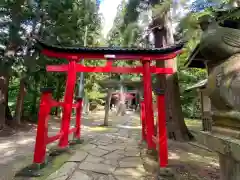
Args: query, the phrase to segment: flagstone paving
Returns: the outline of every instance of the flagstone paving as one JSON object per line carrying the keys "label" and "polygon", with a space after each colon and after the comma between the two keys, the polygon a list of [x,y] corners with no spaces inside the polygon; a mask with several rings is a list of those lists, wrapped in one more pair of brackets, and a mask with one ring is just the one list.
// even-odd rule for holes
{"label": "flagstone paving", "polygon": [[[220,180],[219,173],[219,167],[216,154],[191,145],[187,143],[184,143],[168,140],[169,154],[169,168],[165,169],[173,172],[174,176],[164,171],[160,171],[161,177],[156,175],[159,168],[155,157],[147,155],[147,149],[139,145],[141,134],[140,120],[132,113],[120,117],[112,116],[110,125],[108,129],[103,131],[99,130],[99,126],[96,126],[98,130],[92,130],[91,128],[93,124],[91,121],[85,120],[84,125],[91,127],[83,131],[83,139],[86,140],[84,144],[60,169],[49,176],[46,180],[214,180]],[[98,123],[102,123],[103,119],[100,119]],[[97,115],[97,119],[99,119],[99,115]]]}
{"label": "flagstone paving", "polygon": [[[120,126],[116,125],[115,127],[119,127],[115,131],[104,133],[95,133],[90,141],[86,144],[79,150],[56,172],[50,175],[46,180],[137,180],[135,179],[142,180],[151,179],[152,174],[148,173],[144,168],[142,159],[140,155],[141,150],[138,144],[139,140],[140,130],[132,127],[136,127],[136,122],[131,121],[131,116],[127,117],[123,117],[119,122]],[[131,138],[129,138],[129,134],[131,134]]]}

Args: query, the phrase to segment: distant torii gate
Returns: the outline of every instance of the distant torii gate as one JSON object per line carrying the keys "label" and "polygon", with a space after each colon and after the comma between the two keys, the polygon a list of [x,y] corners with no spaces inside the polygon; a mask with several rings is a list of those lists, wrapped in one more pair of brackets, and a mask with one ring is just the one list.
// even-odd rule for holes
{"label": "distant torii gate", "polygon": [[[104,79],[98,82],[101,87],[104,88],[111,89],[115,89],[115,91],[113,91],[112,90],[111,95],[108,100],[110,101],[114,94],[116,95],[116,94],[120,95],[121,93],[121,87],[127,88],[126,87],[130,88],[139,89],[141,88],[143,84],[142,81],[136,81],[124,80],[108,79]],[[108,119],[108,109],[105,105],[106,112],[105,110],[105,112],[107,115],[107,117],[105,114],[105,118]],[[140,92],[137,90],[138,91],[134,90],[132,91],[130,91],[134,94],[138,94]],[[110,106],[110,102],[108,102],[107,106]],[[120,90],[116,90],[120,88]],[[127,92],[123,93],[126,94],[126,93]],[[128,90],[128,92],[127,95],[129,92]]]}
{"label": "distant torii gate", "polygon": [[[158,148],[160,164],[161,167],[166,167],[168,158],[167,142],[165,110],[164,92],[158,92],[158,132],[156,137],[154,134],[154,122],[152,98],[152,92],[151,73],[160,74],[172,74],[173,72],[172,68],[158,68],[154,66],[151,66],[151,61],[166,60],[175,58],[182,48],[184,44],[181,44],[166,48],[155,49],[111,48],[67,48],[52,46],[39,41],[38,44],[41,49],[42,54],[54,58],[60,58],[67,59],[69,63],[64,65],[50,65],[46,68],[48,72],[66,72],[67,76],[64,102],[56,102],[51,98],[52,89],[47,88],[43,89],[40,104],[38,124],[35,148],[34,157],[34,163],[41,164],[45,162],[46,150],[46,145],[59,139],[59,146],[61,149],[69,146],[68,137],[70,133],[74,133],[75,138],[80,139],[81,114],[82,108],[82,99],[77,97],[77,103],[73,105],[74,92],[77,75],[78,72],[93,72],[108,73],[112,72],[117,73],[138,73],[143,74],[144,94],[144,101],[142,102],[142,106],[145,110],[141,112],[143,140],[147,140],[148,149],[154,149]],[[63,113],[60,132],[56,136],[50,137],[47,136],[47,118],[51,108],[55,106],[61,106],[63,109]],[[107,59],[105,67],[88,67],[77,63],[83,59],[92,59],[90,60]],[[112,64],[114,60],[138,60],[142,62],[142,66],[132,67],[117,67]],[[76,127],[70,130],[70,120],[72,108],[77,108],[76,123]]]}

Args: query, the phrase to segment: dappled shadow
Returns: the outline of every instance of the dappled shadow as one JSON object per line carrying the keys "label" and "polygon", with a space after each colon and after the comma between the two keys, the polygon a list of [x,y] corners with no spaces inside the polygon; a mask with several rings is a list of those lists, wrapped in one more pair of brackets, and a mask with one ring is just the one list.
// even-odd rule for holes
{"label": "dappled shadow", "polygon": [[177,142],[169,141],[169,164],[174,167],[177,171],[181,172],[186,175],[188,173],[194,175],[202,180],[215,180],[220,179],[219,170],[218,158],[217,158],[216,154],[205,150],[198,147],[195,147],[187,143],[181,143]]}
{"label": "dappled shadow", "polygon": [[12,125],[6,126],[0,131],[0,139],[3,138],[10,137],[20,133],[27,133],[35,130],[37,126],[35,123],[27,122],[28,121],[24,121],[19,125],[12,123]]}
{"label": "dappled shadow", "polygon": [[[104,112],[98,112],[82,116],[82,133],[83,139],[91,139],[92,142],[96,140],[95,144],[101,144],[108,143],[112,139],[117,139],[119,141],[138,144],[137,140],[141,138],[141,129],[139,117],[139,114],[131,112],[123,116],[115,116],[114,112],[110,112],[109,122],[109,126],[106,127],[102,126],[104,119]],[[170,139],[169,144],[169,163],[171,167],[174,167],[178,173],[184,177],[179,180],[188,180],[185,176],[197,177],[203,180],[215,180],[219,179],[219,169],[218,160],[215,154],[199,148],[197,148],[187,143],[172,142]],[[10,167],[13,166],[16,160],[22,160],[27,155],[32,155],[35,141],[36,128],[26,132],[17,133],[11,137],[0,139],[0,157],[2,158],[2,162],[0,162],[0,174],[4,173],[6,164]],[[61,123],[61,118],[57,117],[53,117],[48,121],[49,127],[48,135],[55,135],[60,129]],[[136,169],[127,168],[125,173],[133,177],[139,177],[143,170],[140,167]],[[71,120],[71,126],[75,126],[75,117],[73,116]],[[106,137],[106,141],[99,141],[99,137],[103,136]]]}
{"label": "dappled shadow", "polygon": [[4,127],[1,131],[0,129],[0,138],[3,137],[8,137],[13,135],[17,133],[16,132],[14,129],[7,127],[8,128]]}
{"label": "dappled shadow", "polygon": [[[27,126],[30,127],[22,130],[24,131],[15,131],[9,136],[4,137],[0,137],[0,155],[1,159],[0,164],[0,174],[3,175],[7,174],[6,171],[8,169],[12,171],[16,171],[17,167],[23,168],[21,167],[26,164],[26,159],[31,163],[33,155],[37,125],[33,126]],[[84,140],[94,139],[100,135],[98,134],[105,134],[109,137],[113,135],[120,140],[127,140],[129,135],[123,131],[117,132],[117,124],[124,124],[123,119],[125,118],[121,116],[115,116],[115,112],[110,112],[109,123],[108,127],[101,126],[103,123],[104,117],[104,113],[102,110],[101,112],[97,112],[86,115],[84,113],[82,120],[82,135]],[[49,117],[48,124],[48,135],[50,136],[55,135],[59,132],[61,124],[61,118],[52,116],[53,117]],[[132,125],[127,124],[122,127],[118,128],[123,129],[131,128]],[[73,127],[75,124],[75,115],[71,119],[71,126]],[[51,144],[47,147],[49,148],[55,144]],[[72,140],[72,135],[68,138]],[[135,131],[134,126],[133,130],[130,131]],[[139,131],[139,128],[135,129]],[[123,138],[118,138],[121,136]],[[130,115],[126,115],[127,117]]]}
{"label": "dappled shadow", "polygon": [[122,125],[118,125],[115,127],[126,129],[141,129],[141,126],[136,126]]}
{"label": "dappled shadow", "polygon": [[[131,179],[135,179],[136,177],[136,179],[146,175],[146,172],[142,166],[143,165],[140,165],[135,168],[118,168],[116,169],[115,173],[121,176],[127,176],[133,178]],[[119,170],[122,173],[118,173]]]}
{"label": "dappled shadow", "polygon": [[46,164],[41,165],[42,167],[40,168],[34,164],[29,163],[29,165],[27,165],[18,171],[15,176],[14,179],[19,180],[25,180],[30,178],[31,179],[35,177],[41,177],[41,179],[45,179],[51,174],[51,170],[58,170],[61,166],[63,164],[73,155],[79,147],[79,144],[73,141],[70,143],[69,144],[71,148],[62,150],[60,149],[54,149],[56,148],[51,149],[48,156],[48,160]]}
{"label": "dappled shadow", "polygon": [[186,119],[185,118],[185,123],[187,126],[189,130],[194,131],[198,131],[202,130],[202,121],[200,120]]}

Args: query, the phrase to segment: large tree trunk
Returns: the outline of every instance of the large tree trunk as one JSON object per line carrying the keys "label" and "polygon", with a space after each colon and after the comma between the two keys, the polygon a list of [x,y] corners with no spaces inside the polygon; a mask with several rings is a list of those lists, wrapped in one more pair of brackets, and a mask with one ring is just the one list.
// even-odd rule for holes
{"label": "large tree trunk", "polygon": [[[178,81],[177,68],[177,63],[176,59],[172,59],[165,61],[158,61],[157,64],[158,67],[163,67],[167,68],[169,67],[173,68],[174,73],[171,75],[159,75],[158,78],[159,88],[165,89],[166,100],[166,104],[167,110],[166,109],[167,119],[167,124],[169,137],[180,141],[185,140],[189,140],[190,134],[185,123],[181,107],[180,98],[180,90]],[[161,28],[155,28],[153,31],[155,42],[155,47],[160,48],[168,46],[173,44],[174,42],[172,29],[170,12],[167,12],[164,17],[165,18],[159,19],[155,19],[153,24],[161,26]]]}
{"label": "large tree trunk", "polygon": [[[21,15],[22,5],[24,4],[25,0],[17,0],[11,7],[10,12],[11,22],[9,28],[9,38],[7,46],[5,50],[4,55],[5,56],[4,61],[9,62],[13,59],[19,46],[21,41],[20,38],[19,33],[21,21]],[[7,101],[9,77],[9,71],[8,73],[9,68],[10,65],[4,62],[1,62],[0,73],[0,129],[4,127],[6,116],[6,110],[10,109],[6,109],[8,101]]]}
{"label": "large tree trunk", "polygon": [[[7,104],[6,102],[5,114],[6,124],[8,125],[12,125],[13,116],[12,116],[10,108],[8,104],[8,92],[6,95],[6,100]],[[10,78],[9,77],[7,84],[7,88],[9,86]]]}
{"label": "large tree trunk", "polygon": [[35,118],[37,115],[37,102],[38,94],[36,90],[40,89],[39,87],[40,83],[39,78],[37,81],[35,78],[34,84],[32,90],[33,88],[32,95],[32,103],[29,115],[30,115],[30,116]]}
{"label": "large tree trunk", "polygon": [[38,93],[34,92],[32,98],[32,104],[30,112],[31,110],[30,115],[31,116],[35,116],[37,113],[37,94]]}
{"label": "large tree trunk", "polygon": [[10,122],[13,120],[13,115],[12,117],[11,111],[9,105],[6,106],[5,116],[6,120]]}
{"label": "large tree trunk", "polygon": [[18,125],[21,123],[22,112],[23,108],[24,97],[26,93],[25,84],[25,79],[23,78],[21,78],[20,82],[20,86],[17,98],[17,100],[15,114],[15,120]]}
{"label": "large tree trunk", "polygon": [[4,71],[0,72],[0,128],[1,130],[4,126],[6,121],[5,122],[6,118],[5,118],[6,116],[6,108],[8,101],[7,103],[7,99],[8,87],[9,77],[7,72],[2,72]]}
{"label": "large tree trunk", "polygon": [[[21,118],[23,113],[23,106],[24,98],[26,93],[25,82],[25,74],[21,76],[20,82],[20,86],[17,98],[17,102],[15,112],[14,119],[15,117],[16,124],[18,124],[18,126],[21,122]],[[35,51],[33,55],[31,56],[30,50],[31,44],[32,43],[30,39],[29,38],[26,45],[27,49],[26,53],[24,56],[24,61],[26,66],[28,67],[29,71],[30,72],[34,71],[36,66],[35,56],[37,56],[37,52]],[[37,23],[40,18],[40,8],[41,7],[39,7],[36,14],[37,16],[38,17],[33,20],[32,29],[31,35],[35,34]],[[23,2],[25,1],[20,0]],[[20,11],[20,9],[17,10]],[[38,5],[40,6],[40,4]],[[41,30],[41,27],[40,28]]]}

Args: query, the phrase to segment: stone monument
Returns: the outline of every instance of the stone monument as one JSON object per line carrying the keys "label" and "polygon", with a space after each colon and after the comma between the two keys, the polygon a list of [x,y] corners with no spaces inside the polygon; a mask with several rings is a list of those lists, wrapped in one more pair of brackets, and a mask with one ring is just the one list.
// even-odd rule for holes
{"label": "stone monument", "polygon": [[206,68],[208,71],[208,76],[206,84],[201,87],[202,91],[202,100],[205,99],[202,103],[203,109],[206,105],[210,113],[209,123],[212,127],[199,132],[196,138],[198,142],[206,146],[219,154],[219,160],[221,172],[221,180],[240,180],[240,99],[240,20],[228,18],[231,13],[240,13],[240,8],[229,11],[217,11],[216,14],[215,19],[207,16],[203,17],[200,21],[200,25],[202,29],[202,36],[200,42],[190,56],[187,62],[187,67],[202,68]]}

